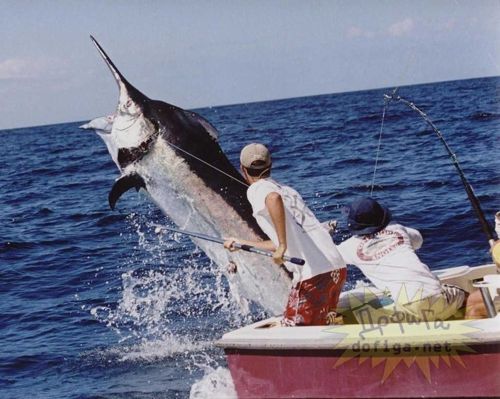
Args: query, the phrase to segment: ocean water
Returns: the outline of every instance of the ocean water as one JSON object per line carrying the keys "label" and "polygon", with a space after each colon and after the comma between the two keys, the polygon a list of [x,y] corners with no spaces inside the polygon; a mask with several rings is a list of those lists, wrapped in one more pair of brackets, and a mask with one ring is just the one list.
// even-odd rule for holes
{"label": "ocean water", "polygon": [[[187,238],[156,235],[152,224],[169,222],[143,194],[127,193],[114,213],[108,208],[107,195],[118,172],[98,135],[79,129],[80,122],[0,131],[0,338],[0,397],[5,398],[186,398],[235,396],[222,351],[212,345],[224,332],[265,316],[260,309],[246,315],[232,300],[224,276]],[[240,148],[252,140],[266,143],[273,153],[275,178],[298,189],[320,220],[339,219],[340,227],[334,238],[337,242],[347,237],[341,207],[359,195],[369,195],[380,134],[384,94],[390,89],[326,95],[197,110],[219,129],[221,147],[236,165]],[[394,220],[421,230],[425,240],[419,256],[433,269],[490,262],[488,244],[444,147],[420,116],[401,103],[392,103],[386,112],[373,195],[392,209]],[[500,210],[500,77],[402,87],[398,93],[424,110],[439,128],[458,157],[491,223],[495,212]],[[354,270],[349,275],[349,287],[363,276]]]}

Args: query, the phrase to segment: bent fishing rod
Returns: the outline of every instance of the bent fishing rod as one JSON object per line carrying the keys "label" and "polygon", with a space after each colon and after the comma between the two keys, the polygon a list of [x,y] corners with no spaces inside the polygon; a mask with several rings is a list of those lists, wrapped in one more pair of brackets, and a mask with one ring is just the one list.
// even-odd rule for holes
{"label": "bent fishing rod", "polygon": [[492,226],[488,222],[481,208],[480,203],[465,175],[460,165],[457,157],[448,144],[439,130],[426,114],[413,103],[395,94],[397,90],[396,88],[391,95],[384,95],[384,100],[388,102],[393,101],[399,101],[418,113],[427,123],[433,130],[443,144],[455,167],[458,172],[470,202],[481,224],[482,228],[488,239],[490,246],[493,247],[497,238],[496,237]]}
{"label": "bent fishing rod", "polygon": [[[216,243],[224,244],[224,240],[219,238],[210,236],[200,233],[187,231],[173,228],[161,225],[156,225],[155,231],[157,234],[164,230],[165,230],[197,238]],[[269,257],[273,257],[273,253],[268,251],[257,248],[253,246],[238,243],[234,241],[233,247],[246,251]],[[283,260],[297,265],[303,266],[305,263],[304,259],[293,257],[283,256]]]}

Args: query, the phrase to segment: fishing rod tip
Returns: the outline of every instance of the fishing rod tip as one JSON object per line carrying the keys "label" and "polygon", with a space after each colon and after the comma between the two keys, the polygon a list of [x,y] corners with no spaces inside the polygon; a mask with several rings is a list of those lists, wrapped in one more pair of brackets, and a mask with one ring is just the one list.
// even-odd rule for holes
{"label": "fishing rod tip", "polygon": [[389,95],[388,94],[384,94],[383,96],[385,101],[387,102],[394,101],[399,101],[401,97],[396,95],[394,94],[396,93],[393,93]]}

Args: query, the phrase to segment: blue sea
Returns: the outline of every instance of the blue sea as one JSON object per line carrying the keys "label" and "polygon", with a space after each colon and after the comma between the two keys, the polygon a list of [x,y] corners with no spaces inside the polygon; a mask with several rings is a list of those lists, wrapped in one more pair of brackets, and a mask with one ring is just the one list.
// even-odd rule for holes
{"label": "blue sea", "polygon": [[[231,395],[231,382],[222,351],[212,344],[225,332],[265,316],[258,308],[250,315],[241,314],[229,295],[227,281],[205,255],[184,237],[157,236],[151,228],[151,222],[169,222],[144,194],[128,193],[121,199],[117,212],[109,209],[106,196],[119,172],[98,135],[78,128],[86,120],[72,123],[0,131],[0,397],[5,398],[195,398]],[[489,263],[488,242],[469,203],[460,180],[442,143],[418,114],[400,102],[389,104],[381,131],[385,89],[334,94],[202,109],[197,111],[218,127],[220,145],[237,167],[240,147],[255,140],[267,144],[273,153],[275,179],[298,189],[320,220],[339,219],[339,230],[333,238],[338,242],[348,237],[341,208],[359,195],[369,195],[381,136],[373,196],[391,208],[394,220],[420,230],[425,240],[419,256],[433,269]],[[401,87],[398,94],[421,108],[436,124],[457,156],[491,224],[500,206],[500,77],[496,77]],[[348,288],[364,277],[353,269],[348,280]],[[103,115],[114,110],[102,110]]]}

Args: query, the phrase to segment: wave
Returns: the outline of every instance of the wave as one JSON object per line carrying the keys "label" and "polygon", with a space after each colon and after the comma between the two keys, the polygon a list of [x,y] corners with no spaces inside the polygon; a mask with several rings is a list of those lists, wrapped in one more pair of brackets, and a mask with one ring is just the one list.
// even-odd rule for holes
{"label": "wave", "polygon": [[12,242],[8,241],[6,242],[0,243],[0,253],[5,253],[11,251],[32,249],[36,247],[36,243],[34,242]]}
{"label": "wave", "polygon": [[100,216],[96,222],[96,226],[99,227],[103,227],[115,224],[121,222],[123,222],[127,217],[127,215],[121,214],[110,214],[112,215]]}
{"label": "wave", "polygon": [[60,365],[66,360],[63,356],[46,354],[39,354],[35,355],[23,355],[15,357],[4,357],[0,359],[2,365],[1,370],[7,375],[11,374],[15,375],[19,375],[19,373],[23,373],[25,375],[36,375],[43,370]]}
{"label": "wave", "polygon": [[[356,157],[352,157],[352,158],[341,160],[335,161],[334,166],[337,167],[359,166],[364,165],[374,166],[374,161],[373,159],[369,159]],[[390,162],[387,160],[383,160],[379,159],[378,164],[379,162],[379,166],[381,165]]]}
{"label": "wave", "polygon": [[469,115],[469,119],[476,121],[488,121],[500,119],[500,113],[488,112],[483,111],[479,111],[473,113]]}
{"label": "wave", "polygon": [[[382,120],[382,112],[374,113],[358,116],[352,117],[346,120],[345,125],[353,124],[354,123],[375,122],[380,123]],[[387,122],[389,121],[394,122],[399,121],[411,114],[411,112],[404,110],[406,111],[388,112],[386,113],[384,121]]]}

